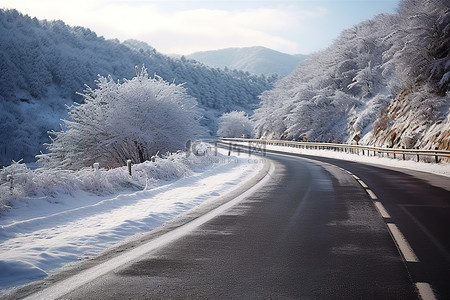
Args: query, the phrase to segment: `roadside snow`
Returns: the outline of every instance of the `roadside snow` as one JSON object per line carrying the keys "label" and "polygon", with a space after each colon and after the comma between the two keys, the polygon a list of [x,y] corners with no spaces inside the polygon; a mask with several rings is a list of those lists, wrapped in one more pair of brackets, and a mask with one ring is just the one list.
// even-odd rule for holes
{"label": "roadside snow", "polygon": [[[266,150],[275,150],[290,153],[294,153],[317,156],[326,157],[358,162],[374,164],[384,166],[395,167],[437,174],[450,177],[450,163],[440,163],[438,164],[430,162],[431,163],[413,161],[411,156],[410,160],[403,160],[384,157],[372,156],[367,156],[329,150],[322,150],[304,149],[281,146],[266,145]],[[241,144],[245,146],[249,144]],[[434,158],[431,158],[432,161]]]}
{"label": "roadside snow", "polygon": [[[295,148],[286,146],[264,145],[257,145],[252,142],[231,141],[232,150],[239,151],[239,146],[250,147],[253,151],[262,153],[266,150],[273,150],[288,153],[292,153],[323,157],[345,160],[391,167],[400,168],[431,173],[448,177],[450,177],[450,163],[441,162],[437,164],[433,162],[435,157],[425,157],[430,162],[419,162],[413,160],[417,157],[415,156],[410,156],[406,155],[406,160],[394,159],[391,153],[391,157],[385,157],[373,156],[373,152],[370,153],[371,156],[364,155],[355,154],[343,152],[338,152],[331,150],[322,149],[318,150],[314,149],[309,149]],[[230,143],[227,141],[223,141],[223,143]]]}
{"label": "roadside snow", "polygon": [[45,277],[50,272],[66,264],[94,256],[116,243],[136,234],[149,231],[178,216],[205,201],[213,201],[251,178],[262,169],[263,164],[250,160],[245,156],[230,157],[218,154],[220,156],[210,156],[210,166],[199,171],[188,172],[179,179],[160,181],[144,190],[123,192],[115,196],[100,196],[81,190],[72,191],[68,194],[60,194],[56,197],[43,197],[20,201],[0,217],[0,289],[12,287]]}

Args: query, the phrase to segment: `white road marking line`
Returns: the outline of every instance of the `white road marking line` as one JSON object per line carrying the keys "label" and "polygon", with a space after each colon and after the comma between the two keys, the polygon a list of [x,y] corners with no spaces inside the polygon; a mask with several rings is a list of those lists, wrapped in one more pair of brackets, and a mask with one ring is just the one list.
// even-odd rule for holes
{"label": "white road marking line", "polygon": [[378,201],[374,201],[374,203],[379,212],[383,218],[391,218],[391,217],[387,211],[384,207],[382,203]]}
{"label": "white road marking line", "polygon": [[[407,262],[419,262],[419,260],[408,242],[404,236],[395,224],[391,223],[386,223],[396,244],[402,254],[402,255]],[[383,218],[391,218],[390,214],[387,211],[381,202],[377,201],[379,199],[372,190],[368,186],[368,185],[357,176],[348,171],[346,172],[359,182],[359,183],[366,191],[368,193],[377,209]],[[421,282],[416,283],[416,287],[422,300],[436,300],[435,295],[429,283]]]}
{"label": "white road marking line", "polygon": [[403,235],[395,224],[391,223],[387,223],[387,225],[398,247],[404,258],[407,262],[419,262],[419,260],[415,254],[411,247]]}
{"label": "white road marking line", "polygon": [[28,296],[24,299],[47,299],[47,300],[60,298],[78,288],[97,278],[102,276],[146,254],[164,246],[184,236],[215,217],[223,213],[230,208],[239,203],[265,185],[271,179],[275,169],[274,164],[270,162],[270,168],[267,174],[257,183],[249,189],[237,197],[231,200],[195,219],[150,241],[109,260],[63,280],[55,283],[44,289]]}
{"label": "white road marking line", "polygon": [[372,190],[368,189],[366,189],[367,194],[368,193],[372,200],[378,200],[378,197],[374,194]]}
{"label": "white road marking line", "polygon": [[421,282],[417,282],[416,284],[416,288],[418,289],[421,299],[426,300],[436,300],[436,298],[431,286],[429,283]]}
{"label": "white road marking line", "polygon": [[366,183],[361,180],[358,180],[358,181],[361,185],[361,186],[366,189],[369,187],[365,184]]}
{"label": "white road marking line", "polygon": [[[397,246],[404,258],[408,262],[419,262],[419,260],[404,236],[395,224],[391,223],[386,223]],[[346,172],[358,181],[361,185],[366,191],[372,199],[376,207],[383,218],[391,218],[389,214],[380,201],[374,201],[379,199],[374,193],[359,177],[355,175],[351,172],[340,167],[338,168]],[[415,284],[420,296],[424,300],[437,300],[430,284],[423,282],[417,282]]]}

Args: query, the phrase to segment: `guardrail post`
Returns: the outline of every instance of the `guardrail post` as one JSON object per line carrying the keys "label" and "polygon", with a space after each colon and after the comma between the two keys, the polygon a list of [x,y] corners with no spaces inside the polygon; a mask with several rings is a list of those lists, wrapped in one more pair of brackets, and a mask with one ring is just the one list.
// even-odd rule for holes
{"label": "guardrail post", "polygon": [[[407,160],[405,158],[405,153],[404,152],[402,153],[403,159],[403,160]],[[402,146],[402,149],[405,149],[405,146]]]}
{"label": "guardrail post", "polygon": [[132,170],[131,165],[132,167],[132,162],[131,160],[127,160],[127,166],[129,175],[132,176]]}
{"label": "guardrail post", "polygon": [[[436,151],[435,155],[436,153],[435,158],[435,162],[438,163],[439,163],[439,159]],[[435,150],[438,150],[438,147],[435,147]]]}
{"label": "guardrail post", "polygon": [[[417,162],[421,161],[420,160],[419,154],[417,152]],[[419,149],[419,147],[416,148]]]}

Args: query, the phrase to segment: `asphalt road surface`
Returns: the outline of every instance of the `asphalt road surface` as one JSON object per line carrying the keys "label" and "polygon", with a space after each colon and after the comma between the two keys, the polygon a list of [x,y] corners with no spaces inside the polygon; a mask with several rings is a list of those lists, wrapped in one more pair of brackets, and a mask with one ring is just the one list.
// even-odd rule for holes
{"label": "asphalt road surface", "polygon": [[444,177],[411,171],[407,173],[375,166],[324,158],[283,156],[268,153],[262,159],[275,167],[261,188],[215,217],[171,242],[163,245],[64,295],[63,299],[418,299],[420,294],[426,298],[450,299],[450,240],[448,230],[450,226],[450,180]]}

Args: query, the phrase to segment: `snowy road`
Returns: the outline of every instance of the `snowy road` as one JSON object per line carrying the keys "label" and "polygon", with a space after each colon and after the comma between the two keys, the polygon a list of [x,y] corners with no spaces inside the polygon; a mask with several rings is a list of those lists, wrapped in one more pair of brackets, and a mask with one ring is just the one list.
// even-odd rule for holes
{"label": "snowy road", "polygon": [[[449,178],[412,171],[408,174],[378,167],[331,159],[312,157],[302,159],[268,154],[267,159],[275,164],[275,170],[266,184],[257,191],[232,207],[174,240],[143,254],[139,258],[124,264],[65,295],[64,298],[276,298],[417,298],[419,293],[426,299],[450,297],[446,282],[449,277],[449,239],[445,229],[449,227]],[[150,236],[149,241],[158,237]]]}

